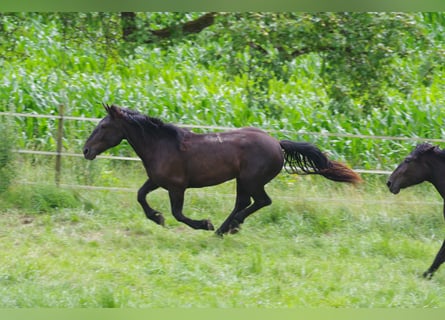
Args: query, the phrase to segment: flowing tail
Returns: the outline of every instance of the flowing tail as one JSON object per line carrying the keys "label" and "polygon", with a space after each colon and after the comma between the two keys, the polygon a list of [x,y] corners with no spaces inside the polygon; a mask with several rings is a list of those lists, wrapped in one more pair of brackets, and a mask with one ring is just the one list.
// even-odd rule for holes
{"label": "flowing tail", "polygon": [[285,153],[285,164],[288,168],[286,170],[291,173],[302,174],[319,174],[328,179],[339,182],[346,182],[356,184],[362,181],[361,177],[355,172],[342,163],[330,160],[315,146],[306,142],[295,142],[287,140],[281,140],[280,144]]}

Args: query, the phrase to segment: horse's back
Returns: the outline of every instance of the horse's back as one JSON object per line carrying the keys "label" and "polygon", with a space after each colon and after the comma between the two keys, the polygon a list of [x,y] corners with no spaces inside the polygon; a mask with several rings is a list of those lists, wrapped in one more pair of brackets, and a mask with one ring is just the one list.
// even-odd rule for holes
{"label": "horse's back", "polygon": [[234,152],[240,148],[244,148],[252,145],[256,145],[263,148],[279,148],[279,142],[268,134],[268,133],[260,129],[251,127],[242,128],[223,132],[199,134],[189,133],[187,138],[185,140],[185,145],[184,150],[210,150],[208,148],[217,150],[230,151]]}
{"label": "horse's back", "polygon": [[240,133],[243,137],[243,141],[240,142],[240,146],[243,150],[242,156],[244,161],[245,169],[246,174],[252,173],[264,175],[265,179],[272,179],[275,175],[279,173],[283,165],[284,159],[282,149],[278,140],[277,140],[264,131],[256,128],[248,127],[239,129]]}
{"label": "horse's back", "polygon": [[245,127],[237,130],[226,132],[224,134],[224,139],[228,138],[228,144],[232,145],[238,161],[239,163],[239,177],[241,178],[246,177],[261,176],[260,183],[264,183],[277,175],[281,171],[284,161],[282,149],[278,141],[266,132],[257,128],[249,127]]}
{"label": "horse's back", "polygon": [[266,132],[260,129],[252,127],[245,127],[231,132],[227,132],[228,137],[233,134],[234,138],[235,144],[239,144],[238,147],[245,148],[249,148],[251,152],[261,152],[265,156],[278,154],[282,154],[281,147],[278,141]]}
{"label": "horse's back", "polygon": [[249,127],[223,132],[204,134],[193,134],[187,138],[187,145],[183,154],[188,164],[188,172],[194,181],[193,185],[201,186],[201,182],[204,184],[216,184],[228,180],[236,178],[256,177],[261,176],[260,183],[266,183],[280,172],[284,161],[281,147],[278,141],[262,130]]}
{"label": "horse's back", "polygon": [[218,149],[222,151],[232,152],[242,156],[242,155],[247,156],[250,154],[260,153],[265,157],[282,154],[280,143],[266,132],[260,129],[251,127],[246,127],[239,129],[218,133],[208,134],[207,139],[214,142]]}

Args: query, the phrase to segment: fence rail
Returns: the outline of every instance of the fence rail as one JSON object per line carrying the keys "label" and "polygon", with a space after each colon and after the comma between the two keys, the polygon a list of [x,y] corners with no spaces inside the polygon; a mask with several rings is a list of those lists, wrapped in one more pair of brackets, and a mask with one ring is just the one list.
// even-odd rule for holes
{"label": "fence rail", "polygon": [[[267,129],[268,132],[275,133],[303,134],[316,136],[331,137],[341,137],[355,139],[387,140],[402,141],[425,141],[441,143],[445,143],[445,139],[435,139],[419,137],[406,137],[398,136],[376,135],[355,134],[347,133],[334,133],[325,131],[319,132],[300,130],[293,131],[283,130],[273,130]],[[0,112],[0,116],[5,116],[29,118],[43,118],[57,120],[89,121],[90,122],[99,122],[102,118],[93,118],[58,115],[48,115],[24,113],[6,112]],[[175,124],[181,127],[189,129],[225,130],[232,130],[237,129],[236,127],[218,126],[197,125]]]}
{"label": "fence rail", "polygon": [[[40,151],[33,150],[29,150],[15,149],[17,150],[13,150],[13,152],[21,154],[28,154],[41,155],[52,156],[56,156],[61,155],[59,156],[76,157],[84,157],[84,155],[82,154],[63,152]],[[134,157],[112,156],[100,155],[95,158],[97,158],[114,160],[133,161],[142,161],[138,158]]]}
{"label": "fence rail", "polygon": [[[4,112],[0,112],[0,116],[11,117],[48,119],[57,120],[59,123],[57,141],[59,141],[57,151],[43,151],[18,149],[13,151],[20,154],[31,154],[35,155],[56,157],[60,161],[61,157],[83,157],[83,154],[76,153],[62,152],[61,144],[63,132],[63,121],[76,121],[99,122],[101,118],[93,118],[74,116],[65,116],[63,110],[63,106],[60,106],[59,115],[52,115],[28,113]],[[268,132],[275,133],[301,134],[325,137],[339,137],[353,139],[393,140],[394,141],[424,141],[444,143],[445,139],[428,139],[420,137],[406,137],[396,136],[374,135],[343,133],[334,133],[325,131],[319,132],[315,132],[300,130],[291,132],[287,130],[271,130],[267,129]],[[221,126],[191,125],[177,124],[178,126],[189,129],[218,130],[234,130],[234,127]],[[353,169],[357,172],[363,174],[390,175],[391,171],[375,169],[368,170],[364,169]],[[141,161],[136,157],[110,156],[102,155],[97,158],[113,160],[132,161]],[[56,167],[56,183],[60,185],[60,163],[58,168]],[[102,187],[105,189],[113,190],[117,188]],[[77,186],[84,189],[87,186]]]}
{"label": "fence rail", "polygon": [[[400,201],[393,200],[373,199],[357,199],[333,197],[306,197],[298,199],[292,196],[285,196],[280,194],[272,195],[274,199],[292,202],[304,201],[305,202],[327,202],[339,204],[357,205],[360,206],[364,204],[383,205],[391,205],[396,202],[400,203]],[[60,187],[70,189],[80,189],[92,191],[108,191],[130,193],[135,193],[139,190],[137,188],[119,187],[92,186],[88,185],[66,184],[60,184]],[[217,193],[206,191],[197,191],[196,188],[193,192],[193,196],[208,197],[234,199],[237,194],[231,193]],[[418,200],[414,201],[406,200],[402,202],[407,205],[418,206],[443,206],[443,201],[434,201]],[[28,185],[42,185],[41,183],[22,181],[20,183]]]}
{"label": "fence rail", "polygon": [[[62,153],[47,151],[24,150],[18,149],[13,151],[20,154],[33,154],[37,155],[56,156],[61,155],[59,156],[76,157],[83,157],[83,154],[71,153],[63,152]],[[140,158],[133,157],[113,156],[100,155],[95,158],[104,159],[114,160],[133,161],[141,161]],[[392,171],[382,170],[377,170],[355,169],[353,170],[359,173],[372,174],[390,175]]]}

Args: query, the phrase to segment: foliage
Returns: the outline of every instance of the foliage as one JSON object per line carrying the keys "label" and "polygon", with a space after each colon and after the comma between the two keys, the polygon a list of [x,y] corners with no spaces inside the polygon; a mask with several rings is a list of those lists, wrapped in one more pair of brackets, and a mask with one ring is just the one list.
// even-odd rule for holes
{"label": "foliage", "polygon": [[403,69],[395,74],[396,59],[401,58],[406,60],[409,65],[416,57],[417,52],[424,50],[426,39],[420,27],[416,23],[415,18],[405,14],[379,13],[366,15],[355,13],[346,13],[333,16],[329,14],[320,18],[316,17],[315,29],[319,31],[324,30],[330,35],[319,40],[319,46],[326,45],[333,49],[323,52],[323,61],[324,65],[323,78],[328,88],[329,97],[333,100],[331,107],[337,114],[346,112],[351,115],[360,115],[360,108],[368,115],[374,107],[386,109],[387,103],[387,92],[392,88],[406,94],[412,91],[413,82],[409,83],[411,74],[405,73]]}
{"label": "foliage", "polygon": [[405,71],[394,73],[397,58],[411,63],[416,59],[419,51],[423,52],[422,56],[429,61],[432,57],[427,52],[432,44],[427,41],[427,35],[422,24],[418,23],[417,15],[397,13],[347,13],[248,13],[236,14],[236,19],[231,15],[226,15],[223,23],[224,33],[219,29],[214,33],[219,42],[226,42],[226,50],[219,56],[228,56],[228,66],[232,73],[249,75],[253,80],[245,89],[265,105],[269,103],[267,96],[270,78],[286,81],[295,73],[295,60],[302,60],[307,53],[319,56],[321,67],[319,74],[330,101],[330,109],[335,113],[346,113],[356,116],[362,116],[362,111],[368,115],[373,107],[385,108],[387,104],[386,93],[390,87],[404,93],[410,92],[414,83],[410,81],[411,74]]}
{"label": "foliage", "polygon": [[[0,95],[0,109],[43,114],[57,114],[59,105],[65,105],[66,115],[101,118],[104,114],[100,102],[114,103],[137,109],[167,121],[191,125],[260,126],[279,138],[307,140],[360,168],[391,168],[417,142],[413,141],[370,140],[320,136],[319,132],[434,138],[443,137],[444,96],[443,42],[440,37],[443,26],[442,14],[348,13],[219,13],[214,25],[197,34],[141,45],[123,43],[117,13],[19,13],[1,15],[2,35],[0,64],[2,68]],[[16,141],[18,148],[31,148],[55,151],[56,120],[16,118],[22,134]],[[139,28],[155,29],[196,18],[200,13],[184,14],[138,13]],[[65,121],[64,150],[78,152],[95,123],[87,122]],[[110,152],[121,155],[133,155],[125,145]],[[373,57],[369,63],[353,63]],[[303,135],[300,131],[317,133]]]}

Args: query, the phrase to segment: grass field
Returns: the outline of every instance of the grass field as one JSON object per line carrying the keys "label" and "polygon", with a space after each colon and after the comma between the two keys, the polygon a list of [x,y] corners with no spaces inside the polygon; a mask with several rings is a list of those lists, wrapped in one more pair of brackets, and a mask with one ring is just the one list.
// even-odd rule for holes
{"label": "grass field", "polygon": [[[51,307],[65,308],[86,307],[316,307],[369,307],[410,308],[445,307],[445,265],[429,282],[420,276],[430,265],[445,236],[442,199],[431,186],[424,184],[403,191],[397,196],[390,194],[385,185],[385,176],[364,176],[365,183],[357,188],[313,176],[301,177],[282,174],[266,187],[274,203],[248,218],[240,233],[219,238],[211,232],[192,230],[171,217],[167,193],[159,189],[148,197],[152,206],[164,213],[167,227],[162,228],[147,220],[136,200],[136,190],[146,180],[141,164],[100,159],[90,163],[80,158],[63,157],[62,184],[131,188],[133,192],[59,188],[52,187],[54,158],[21,154],[12,160],[15,173],[2,163],[9,148],[55,152],[56,146],[57,120],[5,116],[0,119],[0,229],[0,308]],[[240,127],[255,126],[271,132],[276,138],[312,142],[336,160],[348,162],[353,168],[391,170],[418,141],[341,137],[346,134],[408,138],[439,139],[444,137],[445,106],[445,71],[442,64],[429,62],[434,57],[406,43],[417,54],[408,60],[401,56],[391,66],[394,76],[408,75],[407,92],[388,88],[385,108],[374,107],[367,113],[360,113],[362,106],[357,105],[346,113],[333,107],[323,75],[324,58],[317,54],[302,55],[288,65],[291,75],[287,81],[272,76],[258,102],[249,91],[258,79],[249,71],[239,75],[228,75],[228,67],[234,67],[225,55],[215,54],[224,43],[211,41],[206,35],[162,48],[139,46],[126,54],[98,33],[90,39],[87,33],[66,39],[65,28],[39,14],[29,13],[3,19],[5,32],[1,62],[0,111],[44,115],[57,115],[62,104],[66,116],[91,118],[105,116],[100,102],[115,103],[178,124]],[[209,218],[218,227],[233,208],[235,187],[232,182],[215,187],[188,191],[184,213],[197,219]],[[80,153],[95,124],[91,122],[65,120],[64,125],[63,152]],[[442,20],[435,24],[431,20],[429,32],[437,32],[430,49],[443,54]],[[127,145],[108,152],[115,155],[135,156]],[[254,62],[243,50],[239,56]],[[427,84],[424,72],[431,72]],[[443,16],[430,14],[432,20]],[[317,133],[331,133],[329,137]]]}
{"label": "grass field", "polygon": [[[147,220],[135,199],[137,194],[125,192],[70,190],[38,185],[34,186],[15,185],[0,198],[0,249],[4,258],[0,268],[0,308],[33,307],[321,307],[444,307],[445,269],[440,269],[430,282],[420,276],[431,263],[445,235],[441,199],[431,186],[421,185],[403,191],[397,196],[390,195],[384,184],[385,177],[364,177],[366,183],[358,188],[329,181],[321,177],[290,176],[284,173],[267,186],[274,203],[248,218],[240,233],[219,238],[210,232],[193,230],[175,221],[171,215],[166,192],[159,190],[148,196],[151,205],[165,214],[167,228],[162,228]],[[219,186],[187,191],[184,213],[195,218],[210,218],[216,226],[223,221],[233,207],[235,186],[230,182]],[[130,183],[136,189],[144,180],[135,171]]]}

